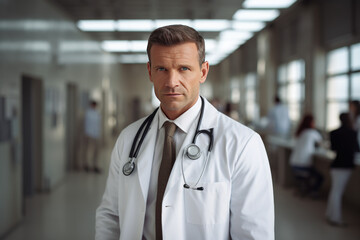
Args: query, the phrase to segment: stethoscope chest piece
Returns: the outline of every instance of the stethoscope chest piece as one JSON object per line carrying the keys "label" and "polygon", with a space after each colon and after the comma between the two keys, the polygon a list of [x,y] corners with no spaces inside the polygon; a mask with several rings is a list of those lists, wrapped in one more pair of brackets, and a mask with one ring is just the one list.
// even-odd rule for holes
{"label": "stethoscope chest piece", "polygon": [[127,176],[128,176],[134,171],[135,167],[135,163],[134,161],[131,161],[127,162],[125,165],[124,163],[123,169],[123,171],[122,169],[124,175]]}
{"label": "stethoscope chest piece", "polygon": [[201,155],[201,151],[199,147],[195,144],[190,144],[186,149],[186,155],[187,155],[189,159],[194,160],[198,160]]}

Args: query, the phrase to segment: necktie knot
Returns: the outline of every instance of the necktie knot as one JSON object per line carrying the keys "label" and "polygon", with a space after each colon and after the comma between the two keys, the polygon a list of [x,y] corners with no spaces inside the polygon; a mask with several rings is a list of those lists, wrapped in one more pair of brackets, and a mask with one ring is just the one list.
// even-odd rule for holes
{"label": "necktie knot", "polygon": [[176,124],[172,122],[168,121],[167,120],[164,124],[165,130],[165,135],[169,137],[173,137],[176,129]]}

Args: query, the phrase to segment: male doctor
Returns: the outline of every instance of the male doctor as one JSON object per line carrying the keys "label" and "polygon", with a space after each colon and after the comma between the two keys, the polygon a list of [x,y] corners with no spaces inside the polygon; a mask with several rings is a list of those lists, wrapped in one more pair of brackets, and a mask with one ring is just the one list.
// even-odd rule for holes
{"label": "male doctor", "polygon": [[[274,211],[272,181],[267,156],[262,142],[258,134],[216,110],[207,100],[203,100],[199,95],[200,84],[205,82],[209,69],[209,63],[205,61],[205,52],[204,39],[192,28],[181,25],[171,25],[154,30],[149,37],[147,51],[149,59],[147,66],[150,80],[154,85],[156,95],[160,102],[160,108],[155,114],[142,143],[136,160],[134,171],[129,174],[124,174],[124,167],[129,161],[129,154],[135,136],[145,119],[141,119],[122,130],[112,153],[110,169],[104,196],[96,214],[96,240],[116,239],[133,240],[149,239],[188,240],[212,239],[216,240],[229,239],[246,239],[269,240],[274,239]],[[196,139],[196,145],[201,149],[201,155],[193,160],[187,155],[187,147],[193,140],[198,124],[200,132]],[[174,160],[163,158],[166,154],[164,144],[169,138],[172,145]],[[174,161],[167,180],[162,179],[163,164],[163,162]],[[173,136],[164,133],[168,125],[174,125],[175,132]],[[161,195],[160,186],[165,186]]]}

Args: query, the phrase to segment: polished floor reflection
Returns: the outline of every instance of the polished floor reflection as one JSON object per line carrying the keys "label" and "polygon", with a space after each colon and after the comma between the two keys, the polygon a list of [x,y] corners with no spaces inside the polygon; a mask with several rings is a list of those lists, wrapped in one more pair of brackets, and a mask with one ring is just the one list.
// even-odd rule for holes
{"label": "polished floor reflection", "polygon": [[[31,198],[26,201],[26,214],[24,220],[3,240],[62,240],[66,239],[87,240],[94,239],[95,210],[101,198],[106,180],[107,170],[100,174],[80,172],[69,173],[64,182],[49,194],[40,194]],[[356,240],[360,239],[360,212],[357,210],[346,208],[344,214],[345,218],[350,225],[346,228],[339,228],[330,226],[325,222],[324,215],[326,204],[325,199],[316,200],[296,197],[291,189],[284,189],[275,185],[275,197],[276,225],[275,229],[276,235],[276,240],[316,240],[320,239],[335,240]],[[111,150],[102,151],[100,156],[103,161],[103,169],[107,169]]]}

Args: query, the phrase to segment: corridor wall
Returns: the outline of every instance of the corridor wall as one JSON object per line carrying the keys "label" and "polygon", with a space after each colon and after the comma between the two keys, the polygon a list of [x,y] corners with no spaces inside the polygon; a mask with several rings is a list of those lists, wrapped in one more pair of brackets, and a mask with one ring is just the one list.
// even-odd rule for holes
{"label": "corridor wall", "polygon": [[[43,0],[14,0],[12,1],[0,1],[0,96],[4,101],[4,119],[12,124],[11,137],[0,140],[0,238],[20,222],[26,211],[23,190],[23,162],[22,155],[23,143],[21,123],[23,107],[21,103],[22,95],[22,76],[27,75],[41,80],[42,84],[42,129],[41,146],[42,144],[41,165],[39,175],[40,183],[34,188],[34,193],[54,190],[61,182],[66,180],[65,128],[66,110],[66,84],[70,82],[76,85],[81,93],[103,92],[108,93],[113,89],[121,93],[120,67],[117,62],[112,61],[111,55],[105,54],[97,44],[86,35],[80,32],[72,21],[56,7]],[[109,137],[109,131],[106,118],[105,123],[103,129],[105,137]],[[107,106],[102,102],[103,114],[107,118]],[[106,79],[107,84],[103,84]]]}

